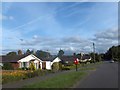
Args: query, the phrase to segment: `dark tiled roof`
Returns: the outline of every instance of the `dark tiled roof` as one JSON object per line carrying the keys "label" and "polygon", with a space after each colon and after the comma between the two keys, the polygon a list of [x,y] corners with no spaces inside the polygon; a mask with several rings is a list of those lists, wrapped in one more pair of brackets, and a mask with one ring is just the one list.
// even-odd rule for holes
{"label": "dark tiled roof", "polygon": [[0,56],[0,62],[4,62],[2,63],[9,62],[16,62],[21,59],[27,56],[28,55],[19,55],[15,56]]}
{"label": "dark tiled roof", "polygon": [[84,55],[83,57],[82,55],[82,60],[89,59],[90,59],[90,56],[88,55]]}
{"label": "dark tiled roof", "polygon": [[74,61],[75,59],[75,57],[73,56],[63,56],[59,58],[63,61]]}
{"label": "dark tiled roof", "polygon": [[39,58],[43,61],[52,61],[57,57],[42,57],[44,58],[41,57]]}

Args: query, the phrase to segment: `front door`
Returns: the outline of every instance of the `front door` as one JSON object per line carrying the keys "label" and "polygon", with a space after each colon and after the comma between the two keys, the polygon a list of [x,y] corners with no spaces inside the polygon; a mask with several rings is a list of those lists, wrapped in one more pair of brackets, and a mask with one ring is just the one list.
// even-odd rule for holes
{"label": "front door", "polygon": [[42,69],[46,69],[46,62],[42,62]]}

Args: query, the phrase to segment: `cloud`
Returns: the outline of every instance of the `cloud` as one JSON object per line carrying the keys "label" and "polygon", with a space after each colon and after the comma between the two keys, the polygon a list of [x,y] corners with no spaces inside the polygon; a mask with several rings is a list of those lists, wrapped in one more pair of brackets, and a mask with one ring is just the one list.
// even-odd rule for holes
{"label": "cloud", "polygon": [[98,33],[94,36],[98,39],[104,39],[113,40],[117,40],[118,38],[118,30],[116,29],[109,29],[111,30],[107,30],[103,32]]}
{"label": "cloud", "polygon": [[100,32],[95,34],[95,38],[92,39],[93,42],[95,42],[96,50],[98,52],[106,52],[106,50],[108,50],[111,46],[116,45],[118,45],[118,30],[115,28],[111,28],[113,29],[104,30],[106,31]]}
{"label": "cloud", "polygon": [[66,37],[59,39],[61,38],[57,39],[59,38],[54,38],[42,37],[34,35],[32,38],[25,41],[25,40],[22,42],[21,43],[22,46],[31,47],[38,49],[45,50],[50,50],[52,54],[56,54],[60,49],[63,49],[65,52],[65,54],[73,54],[75,52],[79,53],[79,52],[83,51],[81,52],[91,52],[91,44],[92,46],[91,42],[85,39],[83,39],[77,36],[75,37]]}
{"label": "cloud", "polygon": [[[11,9],[10,7],[6,10],[11,11],[11,15],[15,15],[14,17],[9,15],[0,18],[6,20],[4,27],[8,28],[7,29],[7,30],[4,30],[3,39],[4,43],[2,44],[5,45],[4,49],[11,48],[9,49],[16,48],[14,49],[19,48],[21,47],[25,49],[34,48],[32,49],[50,50],[50,52],[55,54],[61,49],[65,50],[66,54],[68,53],[81,52],[91,52],[92,50],[92,42],[95,42],[97,52],[104,52],[108,47],[112,45],[116,45],[117,41],[116,39],[117,37],[117,33],[115,29],[112,29],[104,31],[100,28],[105,28],[112,27],[112,24],[114,24],[114,20],[112,16],[115,16],[114,13],[111,15],[112,11],[111,7],[109,11],[109,7],[104,11],[108,11],[106,16],[106,13],[101,14],[101,11],[102,13],[105,6],[106,8],[106,4],[101,7],[102,4],[98,5],[99,4],[92,5],[95,6],[89,9],[89,5],[85,8],[81,10],[81,9],[80,3],[76,3],[67,4],[63,3],[58,6],[52,4],[42,3],[36,3],[38,4],[32,3],[27,4],[25,3],[21,4],[21,6],[17,4],[13,4],[12,8]],[[97,28],[101,29],[101,32],[95,34],[95,38],[89,39],[95,33]],[[16,22],[7,22],[7,20],[13,20],[14,18],[15,16]],[[13,11],[15,10],[13,8],[15,8],[16,12],[19,11],[20,15],[16,13],[16,16]],[[23,19],[18,17],[21,17],[25,15],[24,19],[26,20],[20,20]],[[10,26],[15,28],[9,29],[8,29],[9,27]],[[70,17],[62,18],[66,15]],[[80,8],[81,12],[79,12],[78,8]],[[71,12],[71,8],[73,11],[75,12]],[[76,7],[79,6],[80,6],[80,7]],[[76,11],[73,10],[75,9]]]}

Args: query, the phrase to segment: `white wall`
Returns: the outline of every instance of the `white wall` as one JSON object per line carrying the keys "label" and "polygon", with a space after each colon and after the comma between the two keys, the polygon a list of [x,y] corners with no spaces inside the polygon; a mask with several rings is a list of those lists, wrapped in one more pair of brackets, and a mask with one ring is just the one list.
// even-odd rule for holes
{"label": "white wall", "polygon": [[51,61],[46,61],[46,68],[47,70],[51,70]]}
{"label": "white wall", "polygon": [[3,63],[0,63],[0,66],[3,66]]}
{"label": "white wall", "polygon": [[53,63],[56,62],[60,62],[61,60],[61,59],[57,57],[58,58],[56,58],[52,61],[51,65],[51,67]]}

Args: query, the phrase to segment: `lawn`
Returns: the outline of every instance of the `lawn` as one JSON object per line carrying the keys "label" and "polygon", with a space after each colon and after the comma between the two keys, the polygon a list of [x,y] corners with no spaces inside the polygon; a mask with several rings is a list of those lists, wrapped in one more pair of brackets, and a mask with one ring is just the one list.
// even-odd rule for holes
{"label": "lawn", "polygon": [[29,85],[23,87],[26,88],[65,88],[72,87],[74,84],[75,83],[88,73],[84,72],[76,71],[78,72],[74,71],[73,72],[69,72],[62,74],[56,76],[43,81]]}
{"label": "lawn", "polygon": [[[83,66],[79,65],[78,67],[79,69],[76,73],[76,71],[69,72],[64,74],[61,74],[51,78],[49,78],[46,80],[40,82],[34,83],[23,87],[26,88],[65,88],[72,87],[77,81],[81,79],[89,73],[85,71],[94,70],[96,70],[96,67],[103,62],[96,62],[98,63],[93,64],[95,63],[89,64],[87,64]],[[72,67],[73,70],[75,68],[75,64],[74,67]]]}

